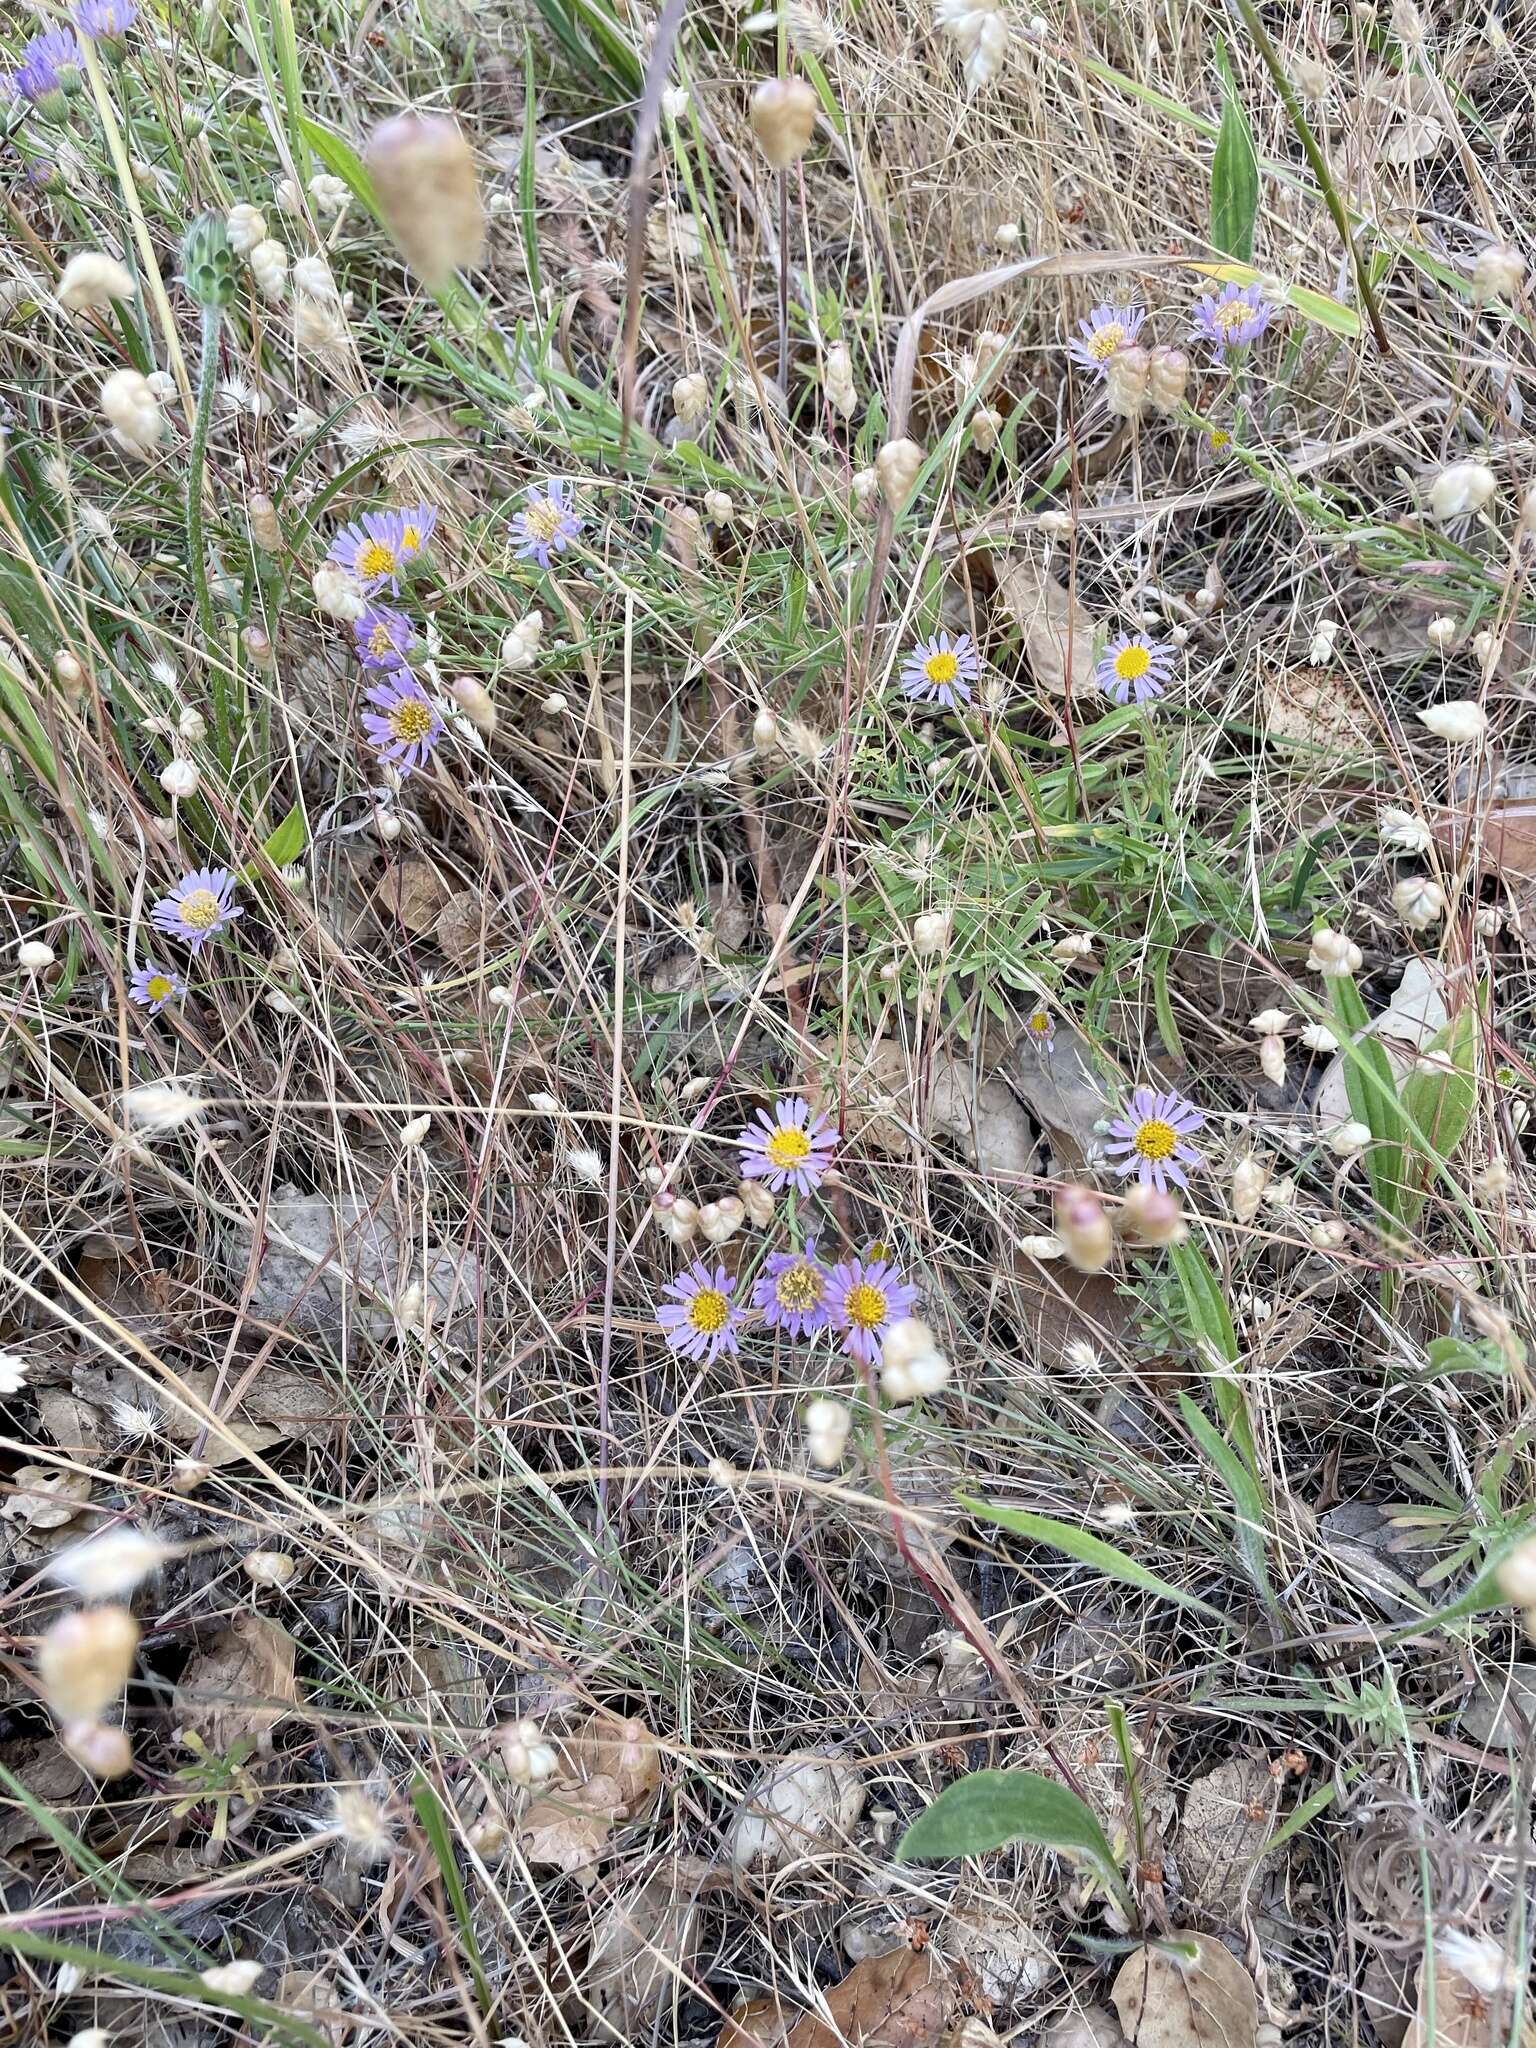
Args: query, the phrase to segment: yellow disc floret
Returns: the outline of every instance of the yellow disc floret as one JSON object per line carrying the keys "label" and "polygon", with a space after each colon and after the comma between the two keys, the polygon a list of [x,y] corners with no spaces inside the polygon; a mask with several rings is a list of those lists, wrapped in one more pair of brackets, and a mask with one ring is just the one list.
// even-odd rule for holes
{"label": "yellow disc floret", "polygon": [[391,732],[395,739],[406,745],[416,744],[428,738],[435,727],[435,715],[429,705],[414,698],[405,698],[387,714]]}
{"label": "yellow disc floret", "polygon": [[940,686],[952,683],[958,674],[959,664],[954,652],[940,651],[930,655],[924,663],[924,673],[930,684]]}
{"label": "yellow disc floret", "polygon": [[1178,1132],[1164,1119],[1153,1118],[1145,1121],[1138,1127],[1133,1140],[1135,1150],[1145,1159],[1156,1162],[1166,1160],[1175,1153],[1178,1143]]}
{"label": "yellow disc floret", "polygon": [[700,1288],[688,1303],[687,1316],[690,1327],[698,1334],[712,1336],[724,1330],[729,1320],[729,1300],[723,1292],[714,1288]]}
{"label": "yellow disc floret", "polygon": [[774,1283],[775,1297],[780,1307],[791,1312],[805,1313],[815,1308],[821,1301],[824,1290],[823,1278],[816,1269],[804,1261],[797,1261],[782,1272]]}
{"label": "yellow disc floret", "polygon": [[1128,683],[1137,681],[1147,673],[1151,666],[1151,655],[1149,649],[1139,644],[1133,643],[1120,651],[1114,658],[1114,672],[1119,680]]}
{"label": "yellow disc floret", "polygon": [[179,903],[179,917],[184,926],[197,931],[211,930],[221,915],[220,903],[214,892],[206,888],[198,888],[187,893]]}
{"label": "yellow disc floret", "polygon": [[367,580],[394,575],[397,564],[394,551],[386,544],[376,539],[369,538],[358,547],[355,557],[355,569],[359,577]]}
{"label": "yellow disc floret", "polygon": [[810,1140],[803,1130],[794,1126],[780,1126],[764,1143],[765,1154],[775,1167],[789,1169],[796,1167],[810,1155],[812,1149]]}
{"label": "yellow disc floret", "polygon": [[887,1297],[881,1289],[864,1280],[850,1288],[845,1297],[844,1308],[848,1321],[854,1328],[864,1331],[876,1330],[887,1318]]}

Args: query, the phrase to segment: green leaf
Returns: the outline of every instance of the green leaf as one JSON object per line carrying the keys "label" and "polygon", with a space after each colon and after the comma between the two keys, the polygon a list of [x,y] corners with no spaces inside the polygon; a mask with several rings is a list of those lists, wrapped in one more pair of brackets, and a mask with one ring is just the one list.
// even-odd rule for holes
{"label": "green leaf", "polygon": [[301,804],[297,802],[265,842],[263,850],[267,858],[279,869],[296,861],[303,852],[307,841],[307,832]]}
{"label": "green leaf", "polygon": [[376,191],[371,177],[357,153],[343,138],[306,115],[298,114],[297,126],[305,141],[331,172],[346,183],[356,199],[377,219],[381,217]]}
{"label": "green leaf", "polygon": [[[1216,1360],[1235,1368],[1240,1356],[1239,1346],[1221,1286],[1201,1251],[1191,1240],[1170,1247],[1169,1259],[1182,1291],[1188,1315],[1198,1336]],[[1211,1372],[1210,1381],[1217,1409],[1250,1472],[1257,1472],[1257,1455],[1242,1389],[1235,1376],[1218,1370]]]}
{"label": "green leaf", "polygon": [[1400,1207],[1403,1223],[1412,1226],[1422,1210],[1434,1171],[1449,1160],[1465,1133],[1475,1107],[1479,1014],[1477,1007],[1469,1002],[1423,1052],[1438,1062],[1433,1069],[1418,1065],[1402,1082],[1401,1101],[1410,1155],[1417,1155],[1407,1169]]}
{"label": "green leaf", "polygon": [[1352,1115],[1371,1129],[1373,1142],[1365,1157],[1373,1196],[1386,1217],[1399,1218],[1402,1195],[1403,1120],[1394,1070],[1383,1046],[1369,1031],[1370,1020],[1352,976],[1334,976],[1330,983],[1336,1021],[1340,1026],[1340,1052]]}
{"label": "green leaf", "polygon": [[1253,1470],[1223,1438],[1189,1395],[1180,1393],[1179,1406],[1186,1427],[1220,1477],[1233,1501],[1234,1539],[1238,1554],[1255,1588],[1270,1608],[1275,1604],[1267,1566],[1266,1547],[1267,1516],[1264,1495]]}
{"label": "green leaf", "polygon": [[466,1954],[481,2011],[489,2014],[494,2003],[484,1970],[483,1960],[461,1873],[458,1865],[443,1803],[433,1786],[419,1774],[412,1787],[412,1800],[438,1866]]}
{"label": "green leaf", "polygon": [[1025,1842],[1084,1858],[1121,1903],[1128,1901],[1126,1887],[1101,1826],[1089,1806],[1069,1788],[1039,1774],[1024,1770],[987,1769],[974,1772],[945,1788],[904,1834],[896,1850],[897,1861],[942,1860],[979,1854],[1016,1842]]}
{"label": "green leaf", "polygon": [[1168,1582],[1108,1542],[1070,1524],[1047,1517],[962,1495],[957,1500],[964,1509],[1005,1529],[1056,1550],[1111,1577],[1178,1605],[1210,1615],[1219,1613],[1210,1604]]}
{"label": "green leaf", "polygon": [[1245,264],[1252,260],[1259,195],[1258,159],[1252,132],[1238,96],[1225,46],[1218,47],[1218,64],[1223,86],[1223,109],[1211,170],[1211,243],[1223,255]]}

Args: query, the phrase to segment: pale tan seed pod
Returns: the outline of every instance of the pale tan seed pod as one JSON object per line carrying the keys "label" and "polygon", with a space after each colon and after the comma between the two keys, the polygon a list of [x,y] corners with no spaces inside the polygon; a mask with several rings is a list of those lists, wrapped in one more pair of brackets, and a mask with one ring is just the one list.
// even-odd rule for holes
{"label": "pale tan seed pod", "polygon": [[1109,411],[1116,416],[1129,419],[1139,416],[1147,404],[1150,378],[1150,352],[1132,343],[1117,350],[1105,363],[1105,394]]}
{"label": "pale tan seed pod", "polygon": [[40,1641],[37,1654],[37,1670],[48,1705],[62,1722],[95,1722],[118,1697],[130,1674],[139,1638],[139,1626],[129,1611],[118,1604],[68,1612],[53,1624]]}
{"label": "pale tan seed pod", "polygon": [[1099,1198],[1092,1190],[1081,1186],[1068,1186],[1059,1191],[1056,1202],[1057,1233],[1070,1263],[1081,1272],[1098,1272],[1107,1265],[1113,1248],[1112,1226]]}
{"label": "pale tan seed pod", "polygon": [[77,1764],[91,1775],[103,1779],[121,1776],[131,1768],[133,1755],[131,1741],[123,1729],[91,1720],[69,1722],[61,1729],[61,1741],[64,1748]]}
{"label": "pale tan seed pod", "polygon": [[775,170],[785,171],[803,155],[812,137],[820,101],[813,87],[802,79],[766,80],[754,90],[750,111],[751,126],[763,155]]}
{"label": "pale tan seed pod", "polygon": [[282,528],[273,500],[263,492],[252,495],[247,502],[247,516],[249,529],[253,543],[264,552],[276,554],[283,546]]}
{"label": "pale tan seed pod", "polygon": [[1481,250],[1475,260],[1471,281],[1473,298],[1482,301],[1498,298],[1513,299],[1518,295],[1523,278],[1525,262],[1519,251],[1508,244],[1494,243]]}
{"label": "pale tan seed pod", "polygon": [[408,263],[430,290],[445,287],[457,270],[477,266],[485,253],[485,218],[473,153],[458,125],[446,115],[407,112],[385,121],[372,133],[365,154],[385,224]]}
{"label": "pale tan seed pod", "polygon": [[908,499],[920,473],[924,459],[921,447],[909,438],[890,440],[878,450],[874,465],[880,491],[893,512],[899,511]]}
{"label": "pale tan seed pod", "polygon": [[1189,1233],[1176,1195],[1148,1184],[1134,1183],[1127,1191],[1121,1214],[1122,1233],[1139,1244],[1157,1246],[1181,1243]]}
{"label": "pale tan seed pod", "polygon": [[1174,411],[1185,399],[1190,369],[1190,359],[1184,351],[1176,347],[1161,345],[1151,349],[1149,357],[1148,398],[1155,410],[1166,413]]}
{"label": "pale tan seed pod", "polygon": [[450,683],[449,692],[455,703],[478,732],[486,739],[493,737],[497,726],[497,710],[489,692],[478,679],[468,676],[460,676]]}

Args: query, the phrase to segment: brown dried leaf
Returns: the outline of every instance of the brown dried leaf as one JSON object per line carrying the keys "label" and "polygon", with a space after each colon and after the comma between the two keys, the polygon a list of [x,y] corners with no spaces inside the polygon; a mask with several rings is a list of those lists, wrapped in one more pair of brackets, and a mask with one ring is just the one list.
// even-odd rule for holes
{"label": "brown dried leaf", "polygon": [[1442,811],[1429,821],[1435,838],[1448,854],[1460,855],[1471,829],[1475,829],[1475,845],[1481,874],[1500,874],[1511,884],[1527,884],[1536,874],[1536,803],[1527,798],[1493,802],[1472,821],[1464,812]]}
{"label": "brown dried leaf", "polygon": [[300,1700],[295,1673],[296,1642],[276,1622],[249,1610],[234,1617],[229,1626],[211,1645],[194,1653],[174,1691],[174,1709],[180,1725],[199,1735],[212,1752],[223,1757],[242,1737],[268,1749],[272,1732]]}
{"label": "brown dried leaf", "polygon": [[1265,728],[1269,737],[1351,754],[1375,751],[1378,722],[1348,669],[1265,663],[1262,678],[1262,698]]}
{"label": "brown dried leaf", "polygon": [[735,2008],[725,2021],[715,2048],[782,2048],[797,2017],[786,2012],[778,2000],[770,1995],[751,2000]]}
{"label": "brown dried leaf", "polygon": [[676,1859],[630,1895],[612,1898],[595,1923],[580,1987],[584,2019],[592,2013],[607,2021],[621,2040],[648,2038],[657,2009],[687,1994],[702,1929],[697,1877],[685,1859]]}
{"label": "brown dried leaf", "polygon": [[63,1527],[77,1518],[91,1497],[92,1483],[89,1474],[46,1465],[30,1464],[18,1469],[8,1483],[13,1490],[0,1508],[0,1516],[7,1520],[18,1521],[33,1529],[45,1531]]}
{"label": "brown dried leaf", "polygon": [[[74,1803],[86,1785],[85,1774],[51,1734],[36,1741],[22,1740],[0,1748],[0,1760],[31,1797],[68,1826],[78,1818]],[[7,1855],[24,1843],[45,1838],[47,1830],[27,1806],[7,1792],[0,1796],[0,1855]]]}
{"label": "brown dried leaf", "polygon": [[487,941],[488,908],[484,896],[478,890],[463,890],[451,895],[443,905],[436,918],[434,932],[438,946],[449,959],[461,964],[476,964],[483,958]]}
{"label": "brown dried leaf", "polygon": [[1273,1830],[1277,1806],[1276,1785],[1263,1761],[1250,1757],[1234,1757],[1193,1782],[1187,1792],[1178,1838],[1179,1868],[1188,1896],[1221,1924],[1235,1924],[1265,1844]]}
{"label": "brown dried leaf", "polygon": [[598,1861],[615,1818],[619,1788],[613,1780],[597,1778],[581,1786],[559,1789],[532,1802],[521,1818],[518,1831],[522,1850],[530,1865],[554,1867],[574,1876],[586,1887],[596,1883]]}
{"label": "brown dried leaf", "polygon": [[624,1719],[597,1711],[577,1730],[566,1745],[566,1759],[573,1774],[589,1786],[602,1781],[617,1787],[613,1818],[627,1820],[651,1809],[661,1785],[662,1751],[644,1722],[635,1718]]}
{"label": "brown dried leaf", "polygon": [[[1482,1991],[1457,1972],[1442,1958],[1436,1958],[1431,1971],[1431,1960],[1427,1955],[1418,1968],[1418,2010],[1404,2037],[1402,2048],[1490,2048],[1490,2044],[1510,2041],[1508,1998]],[[1532,2048],[1536,2041],[1536,2019],[1527,2017],[1520,2032],[1520,2048]],[[1431,1994],[1434,2009],[1431,2023]]]}
{"label": "brown dried leaf", "polygon": [[1011,560],[998,576],[998,595],[1006,611],[1021,628],[1025,653],[1036,681],[1051,694],[1065,695],[1069,686],[1074,695],[1099,695],[1095,674],[1096,622],[1084,606],[1037,562],[1025,554]]}
{"label": "brown dried leaf", "polygon": [[1186,1963],[1147,1945],[1128,1956],[1115,1979],[1110,1996],[1125,2033],[1134,2048],[1255,2048],[1258,2015],[1252,1978],[1215,1936],[1178,1931],[1172,1938],[1197,1949],[1196,1958]]}
{"label": "brown dried leaf", "polygon": [[829,2026],[816,2013],[807,2013],[788,2034],[786,2048],[844,2048],[845,2043],[857,2043],[862,2048],[936,2048],[958,2005],[956,1990],[930,1949],[917,1953],[904,1946],[859,1963],[824,1998],[833,2025]]}
{"label": "brown dried leaf", "polygon": [[377,901],[386,915],[397,919],[407,932],[419,937],[433,932],[438,917],[450,893],[434,866],[420,856],[409,856],[396,864],[392,864],[377,884]]}

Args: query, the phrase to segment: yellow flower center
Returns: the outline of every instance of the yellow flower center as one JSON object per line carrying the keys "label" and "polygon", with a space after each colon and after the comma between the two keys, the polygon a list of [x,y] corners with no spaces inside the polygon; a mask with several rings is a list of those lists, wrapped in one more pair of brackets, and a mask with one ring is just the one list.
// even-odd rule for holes
{"label": "yellow flower center", "polygon": [[1225,451],[1231,444],[1232,436],[1228,430],[1214,426],[1209,431],[1207,438],[1208,444],[1214,452],[1220,453]]}
{"label": "yellow flower center", "polygon": [[1037,1035],[1044,1035],[1050,1030],[1050,1019],[1048,1013],[1041,1011],[1037,1011],[1028,1018],[1028,1029]]}
{"label": "yellow flower center", "polygon": [[714,1335],[725,1328],[729,1319],[729,1300],[723,1292],[714,1288],[701,1288],[692,1298],[688,1306],[687,1317],[691,1328],[699,1334]]}
{"label": "yellow flower center", "polygon": [[824,1282],[819,1272],[806,1261],[801,1260],[786,1268],[775,1281],[775,1295],[780,1307],[791,1312],[806,1312],[817,1306],[823,1298]]}
{"label": "yellow flower center", "polygon": [[407,524],[403,529],[401,542],[402,552],[414,555],[420,552],[422,541],[420,529],[415,524]]}
{"label": "yellow flower center", "polygon": [[1215,322],[1224,332],[1228,332],[1244,323],[1252,317],[1253,308],[1241,300],[1234,300],[1223,304],[1219,304],[1214,308],[1212,316]]}
{"label": "yellow flower center", "polygon": [[1136,1151],[1143,1157],[1151,1161],[1162,1161],[1173,1155],[1178,1145],[1178,1134],[1172,1125],[1163,1119],[1152,1118],[1143,1122],[1137,1130],[1133,1141]]}
{"label": "yellow flower center", "polygon": [[390,629],[382,622],[373,627],[369,640],[370,653],[381,656],[393,651],[393,643]]}
{"label": "yellow flower center", "polygon": [[924,665],[924,672],[929,682],[935,685],[944,685],[954,681],[958,673],[959,664],[953,652],[936,652],[928,657]]}
{"label": "yellow flower center", "polygon": [[179,908],[181,921],[186,926],[199,931],[212,929],[220,915],[220,903],[214,892],[206,888],[200,888],[190,892],[181,899]]}
{"label": "yellow flower center", "polygon": [[775,1167],[792,1168],[799,1165],[812,1151],[810,1140],[802,1129],[792,1126],[782,1126],[768,1138],[764,1148],[766,1155]]}
{"label": "yellow flower center", "polygon": [[1113,667],[1118,680],[1132,682],[1144,676],[1151,667],[1151,654],[1143,645],[1131,644],[1115,656]]}
{"label": "yellow flower center", "polygon": [[1088,353],[1098,362],[1107,361],[1124,343],[1127,337],[1123,323],[1111,322],[1095,331],[1087,340]]}
{"label": "yellow flower center", "polygon": [[173,992],[173,984],[169,977],[162,975],[150,976],[145,985],[147,995],[152,1002],[160,1002],[170,997]]}
{"label": "yellow flower center", "polygon": [[360,577],[367,579],[392,575],[396,567],[396,558],[393,550],[383,542],[369,538],[357,550],[355,558],[356,571]]}
{"label": "yellow flower center", "polygon": [[860,1330],[873,1331],[887,1318],[887,1300],[883,1290],[865,1280],[856,1284],[848,1290],[845,1300],[845,1312],[850,1323]]}
{"label": "yellow flower center", "polygon": [[536,499],[529,504],[524,513],[525,530],[531,538],[547,545],[560,536],[563,530],[563,510],[554,499]]}
{"label": "yellow flower center", "polygon": [[430,706],[414,698],[405,698],[387,714],[391,732],[397,740],[410,744],[424,740],[432,733],[435,723],[435,715]]}

